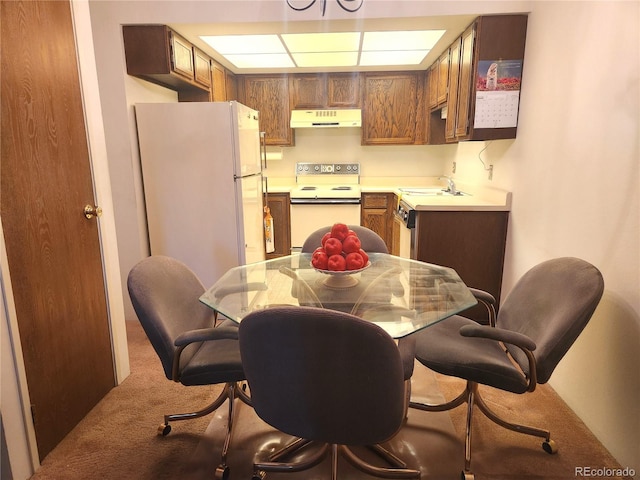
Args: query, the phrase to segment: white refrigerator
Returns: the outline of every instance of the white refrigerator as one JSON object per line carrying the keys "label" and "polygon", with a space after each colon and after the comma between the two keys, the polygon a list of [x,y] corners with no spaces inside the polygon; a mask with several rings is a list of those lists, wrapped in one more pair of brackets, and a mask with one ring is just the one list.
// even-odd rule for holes
{"label": "white refrigerator", "polygon": [[192,269],[207,288],[214,284],[227,270],[235,266],[265,260],[263,221],[263,160],[258,123],[258,112],[237,102],[227,102],[194,102],[135,104],[135,110],[145,199],[150,251],[152,255],[167,255],[179,259]]}

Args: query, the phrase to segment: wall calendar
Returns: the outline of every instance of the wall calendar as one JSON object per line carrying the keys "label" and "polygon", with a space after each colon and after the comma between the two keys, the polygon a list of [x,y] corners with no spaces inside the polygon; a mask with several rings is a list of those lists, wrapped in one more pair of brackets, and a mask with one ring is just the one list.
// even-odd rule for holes
{"label": "wall calendar", "polygon": [[478,61],[476,85],[476,101],[474,123],[474,128],[512,128],[517,126],[517,122],[522,70],[522,60],[504,60],[486,61]]}

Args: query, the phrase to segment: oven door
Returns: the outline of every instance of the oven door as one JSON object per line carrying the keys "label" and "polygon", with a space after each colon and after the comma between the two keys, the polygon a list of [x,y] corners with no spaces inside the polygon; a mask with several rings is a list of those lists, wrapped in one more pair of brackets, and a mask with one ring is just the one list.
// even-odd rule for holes
{"label": "oven door", "polygon": [[337,222],[344,223],[350,225],[360,225],[360,203],[359,199],[349,199],[346,204],[347,199],[329,199],[326,201],[295,199],[291,199],[290,211],[291,221],[291,238],[292,252],[299,252],[304,242],[309,235],[318,229],[325,226],[330,226]]}

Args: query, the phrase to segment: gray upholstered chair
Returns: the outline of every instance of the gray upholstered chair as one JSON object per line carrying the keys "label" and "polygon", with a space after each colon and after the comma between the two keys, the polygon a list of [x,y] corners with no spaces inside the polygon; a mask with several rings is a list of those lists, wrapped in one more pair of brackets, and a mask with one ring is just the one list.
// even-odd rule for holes
{"label": "gray upholstered chair", "polygon": [[234,415],[234,402],[236,395],[247,402],[248,398],[238,386],[238,382],[245,380],[239,349],[237,325],[226,319],[217,326],[213,311],[198,301],[204,290],[202,283],[187,266],[175,259],[164,256],[152,256],[144,259],[134,266],[128,277],[128,288],[132,303],[140,322],[160,360],[166,377],[185,386],[225,384],[221,393],[210,405],[197,412],[166,415],[158,430],[158,435],[167,435],[171,430],[170,421],[184,420],[203,416],[217,410],[227,399],[229,416],[227,434],[223,447],[221,461],[215,473],[217,479],[227,479],[229,472],[226,460]]}
{"label": "gray upholstered chair", "polygon": [[488,293],[475,291],[478,300],[487,307],[490,319],[486,326],[460,316],[454,316],[416,334],[416,358],[420,363],[437,372],[467,380],[466,389],[456,398],[445,404],[433,406],[411,401],[411,407],[429,411],[444,411],[468,402],[465,450],[465,467],[461,477],[466,480],[474,478],[471,468],[471,430],[473,406],[477,406],[489,419],[510,430],[544,438],[542,446],[547,453],[554,453],[558,450],[547,430],[507,422],[494,413],[482,399],[478,390],[479,384],[518,394],[534,391],[537,385],[546,383],[560,361],[589,321],[602,296],[604,285],[602,275],[596,267],[578,258],[566,257],[546,261],[530,269],[517,283],[495,316],[495,299]]}
{"label": "gray upholstered chair", "polygon": [[[362,248],[365,252],[384,253],[388,253],[388,249],[383,239],[374,231],[366,227],[358,225],[348,225],[349,229],[353,230],[358,236],[362,244]],[[303,253],[312,253],[317,247],[321,246],[322,237],[331,230],[331,225],[323,227],[315,231],[309,235],[303,244],[301,251]]]}
{"label": "gray upholstered chair", "polygon": [[[273,454],[265,461],[258,459],[254,464],[254,479],[263,479],[268,471],[284,472],[305,470],[321,462],[331,448],[332,456],[332,478],[337,479],[337,454],[341,453],[356,467],[372,475],[387,478],[420,478],[420,471],[406,468],[406,464],[379,445],[394,436],[401,427],[405,415],[403,365],[399,351],[393,339],[378,326],[346,313],[313,307],[286,306],[254,311],[245,317],[239,326],[241,355],[254,409],[258,416],[277,430],[300,438]],[[348,446],[367,445],[389,462],[392,468],[375,466],[358,458]],[[311,442],[319,442],[325,445],[306,459],[292,464],[284,461],[289,454],[296,452]]]}

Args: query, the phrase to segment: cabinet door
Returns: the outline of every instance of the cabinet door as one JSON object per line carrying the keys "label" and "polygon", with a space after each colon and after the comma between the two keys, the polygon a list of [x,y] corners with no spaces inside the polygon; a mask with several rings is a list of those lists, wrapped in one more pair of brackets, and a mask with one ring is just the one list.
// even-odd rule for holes
{"label": "cabinet door", "polygon": [[447,102],[448,88],[449,81],[450,61],[450,54],[448,48],[441,56],[438,61],[438,65],[437,100],[437,104],[439,105]]}
{"label": "cabinet door", "polygon": [[225,69],[225,81],[226,99],[227,101],[238,100],[238,92],[237,79],[235,75],[229,71]]}
{"label": "cabinet door", "polygon": [[384,240],[390,253],[393,247],[393,226],[392,222],[394,206],[393,201],[394,195],[387,193],[364,193],[362,196],[361,225],[366,227],[374,231]]}
{"label": "cabinet door", "polygon": [[363,128],[362,144],[366,145],[387,144],[414,144],[416,136],[416,119],[418,92],[420,75],[415,72],[399,73],[364,73]]}
{"label": "cabinet door", "polygon": [[211,59],[206,54],[195,47],[193,47],[194,62],[195,74],[195,81],[200,84],[207,88],[211,87]]}
{"label": "cabinet door", "polygon": [[292,101],[292,109],[316,109],[323,108],[326,103],[327,94],[326,85],[326,76],[322,74],[311,74],[307,75],[296,75],[291,77]]}
{"label": "cabinet door", "polygon": [[226,83],[226,70],[221,66],[214,62],[212,62],[211,69],[212,67],[213,87],[213,101],[228,101]]}
{"label": "cabinet door", "polygon": [[461,41],[461,37],[450,47],[449,81],[449,85],[447,103],[447,114],[445,132],[445,137],[447,141],[455,141],[455,136],[457,109],[460,61]]}
{"label": "cabinet door", "polygon": [[289,126],[290,120],[290,104],[288,79],[286,75],[272,76],[268,75],[244,76],[243,83],[243,103],[260,112],[260,129],[266,133],[266,145],[293,146],[294,142],[293,132]]}
{"label": "cabinet door", "polygon": [[469,132],[470,118],[470,106],[472,98],[473,86],[472,82],[475,34],[475,23],[463,33],[461,41],[461,46],[459,76],[459,81],[455,135],[457,137],[465,137]]}
{"label": "cabinet door", "polygon": [[340,73],[336,74],[329,74],[327,78],[327,107],[344,108],[360,106],[360,90],[359,77],[358,73]]}
{"label": "cabinet door", "polygon": [[290,201],[289,194],[285,193],[271,193],[267,195],[267,200],[274,223],[274,241],[275,251],[266,255],[266,259],[289,255],[291,252],[290,223]]}
{"label": "cabinet door", "polygon": [[438,104],[438,83],[439,63],[434,63],[430,68],[428,72],[428,107],[431,109],[436,108]]}
{"label": "cabinet door", "polygon": [[194,80],[195,71],[193,57],[192,45],[183,38],[172,31],[169,31],[171,51],[172,70],[190,80]]}

